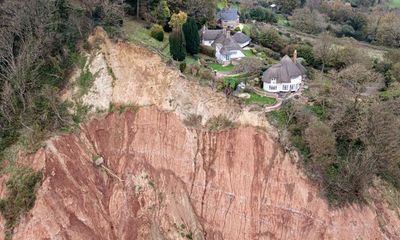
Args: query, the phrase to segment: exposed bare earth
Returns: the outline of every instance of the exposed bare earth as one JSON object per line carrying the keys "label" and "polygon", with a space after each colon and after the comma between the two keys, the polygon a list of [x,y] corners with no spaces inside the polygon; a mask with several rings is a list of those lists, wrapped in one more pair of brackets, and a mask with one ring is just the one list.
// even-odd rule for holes
{"label": "exposed bare earth", "polygon": [[[161,112],[152,107],[142,109],[135,113],[111,114],[104,119],[94,120],[83,126],[80,136],[66,135],[51,140],[43,151],[25,161],[33,163],[36,168],[45,168],[43,184],[39,191],[35,207],[21,222],[15,231],[14,239],[159,239],[185,239],[187,233],[197,239],[398,239],[400,222],[393,211],[388,209],[385,204],[378,202],[362,209],[356,206],[351,206],[338,210],[330,210],[325,200],[319,198],[317,187],[312,185],[287,155],[283,153],[275,142],[263,132],[252,127],[241,127],[216,133],[203,130],[186,128],[174,114]],[[91,162],[93,154],[103,156],[107,167],[123,181],[111,176]],[[385,224],[385,233],[380,227],[376,211]]]}
{"label": "exposed bare earth", "polygon": [[[112,81],[111,101],[121,104],[155,105],[141,108],[137,112],[111,113],[104,118],[94,119],[81,126],[81,133],[74,135],[62,135],[49,140],[44,148],[34,155],[20,157],[19,163],[44,170],[43,184],[38,192],[35,207],[23,217],[14,232],[14,239],[276,239],[400,239],[400,220],[396,212],[387,206],[375,192],[369,204],[362,208],[354,205],[338,209],[330,209],[325,200],[318,195],[318,187],[312,184],[288,155],[284,153],[274,139],[258,128],[251,126],[243,126],[218,132],[211,132],[205,128],[188,128],[181,121],[191,113],[203,115],[203,121],[219,114],[225,114],[231,119],[243,124],[262,126],[266,124],[261,115],[241,109],[222,96],[181,78],[178,73],[164,65],[157,56],[137,46],[125,43],[111,43],[101,30],[94,35],[104,41],[99,52],[112,68],[116,78],[103,81]],[[93,156],[101,156],[104,160],[104,168],[93,163]],[[4,194],[4,179],[0,178],[0,195]],[[103,102],[96,107],[105,107],[107,103]],[[0,220],[0,231],[5,223]],[[95,69],[94,60],[90,69]],[[95,83],[94,88],[102,88]]]}

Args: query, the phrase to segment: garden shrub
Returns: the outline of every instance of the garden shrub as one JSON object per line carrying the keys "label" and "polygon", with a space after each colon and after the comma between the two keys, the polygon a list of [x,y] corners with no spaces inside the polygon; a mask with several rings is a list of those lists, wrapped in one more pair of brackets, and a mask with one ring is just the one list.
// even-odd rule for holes
{"label": "garden shrub", "polygon": [[150,36],[159,41],[163,41],[164,39],[164,33],[163,28],[162,26],[158,24],[155,24],[151,27],[150,32]]}
{"label": "garden shrub", "polygon": [[182,73],[184,73],[186,69],[187,65],[186,62],[183,62],[179,64],[179,68]]}
{"label": "garden shrub", "polygon": [[201,44],[200,47],[200,53],[201,53],[210,57],[215,57],[215,49],[213,47],[209,46],[208,46]]}

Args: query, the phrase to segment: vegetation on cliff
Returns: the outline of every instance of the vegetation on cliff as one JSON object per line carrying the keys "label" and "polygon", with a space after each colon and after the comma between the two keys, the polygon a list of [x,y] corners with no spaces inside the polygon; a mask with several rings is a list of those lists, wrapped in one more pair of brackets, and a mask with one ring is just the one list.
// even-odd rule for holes
{"label": "vegetation on cliff", "polygon": [[36,172],[29,168],[15,168],[11,173],[10,179],[6,183],[7,190],[7,194],[6,198],[0,200],[0,211],[5,219],[6,221],[5,228],[6,238],[11,239],[13,230],[15,225],[19,219],[20,215],[30,210],[34,205],[36,197],[36,191],[39,183],[40,183],[42,176],[42,172]]}

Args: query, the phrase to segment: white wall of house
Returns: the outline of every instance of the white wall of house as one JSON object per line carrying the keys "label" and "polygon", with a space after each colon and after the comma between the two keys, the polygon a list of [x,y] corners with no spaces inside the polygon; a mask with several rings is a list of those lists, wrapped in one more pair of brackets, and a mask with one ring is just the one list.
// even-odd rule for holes
{"label": "white wall of house", "polygon": [[207,46],[211,46],[214,41],[212,40],[206,41],[208,40],[202,40],[202,44]]}
{"label": "white wall of house", "polygon": [[244,53],[241,51],[230,51],[230,58],[233,59],[241,58],[245,57]]}
{"label": "white wall of house", "polygon": [[225,63],[229,62],[234,59],[237,59],[245,57],[245,56],[242,51],[230,51],[228,55],[225,55],[220,53],[220,48],[221,50],[222,46],[221,44],[217,44],[216,47],[216,55],[215,53],[216,59],[220,62]]}
{"label": "white wall of house", "polygon": [[233,29],[237,27],[240,24],[239,19],[238,17],[238,19],[230,21],[221,20],[221,23],[222,27],[229,27]]}
{"label": "white wall of house", "polygon": [[249,42],[251,41],[248,41],[242,44],[238,44],[243,48],[251,43]]}
{"label": "white wall of house", "polygon": [[276,80],[271,79],[271,83],[268,83],[264,82],[263,85],[263,89],[268,92],[295,92],[299,90],[301,85],[302,80],[302,76],[299,76],[290,80],[292,81],[289,83],[276,83]]}

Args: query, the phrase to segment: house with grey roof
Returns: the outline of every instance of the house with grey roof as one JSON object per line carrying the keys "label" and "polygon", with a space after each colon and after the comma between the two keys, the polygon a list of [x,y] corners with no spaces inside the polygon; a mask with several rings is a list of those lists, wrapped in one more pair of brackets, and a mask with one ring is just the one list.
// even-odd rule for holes
{"label": "house with grey roof", "polygon": [[208,46],[211,46],[216,39],[220,37],[223,33],[223,29],[217,29],[213,30],[209,29],[205,26],[203,26],[199,33],[201,41],[201,44]]}
{"label": "house with grey roof", "polygon": [[241,32],[236,32],[233,36],[233,38],[242,48],[245,47],[250,44],[251,40],[252,39],[245,34]]}
{"label": "house with grey roof", "polygon": [[239,24],[239,20],[238,9],[234,8],[224,8],[217,13],[217,17],[216,19],[218,24],[223,28],[229,28],[233,29],[237,27]]}
{"label": "house with grey roof", "polygon": [[222,64],[228,64],[232,62],[234,60],[238,60],[246,56],[244,54],[242,51],[243,50],[239,43],[237,43],[228,30],[223,30],[223,32],[212,44],[216,51],[216,60]]}
{"label": "house with grey roof", "polygon": [[242,33],[236,33],[232,36],[229,30],[225,29],[213,30],[206,29],[208,28],[204,26],[199,32],[201,41],[201,44],[214,47],[216,51],[216,58],[220,63],[224,64],[228,64],[232,62],[232,60],[238,60],[244,57],[243,48],[249,44],[251,40],[249,37]]}
{"label": "house with grey roof", "polygon": [[299,90],[302,82],[305,77],[306,70],[301,64],[297,62],[297,50],[294,54],[293,61],[288,55],[284,56],[279,63],[273,65],[268,69],[264,73],[262,78],[263,84],[263,89],[268,92],[295,92]]}

